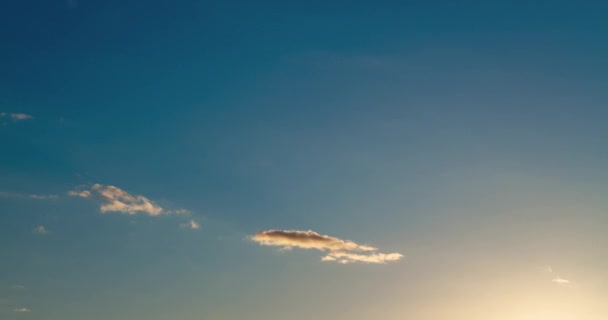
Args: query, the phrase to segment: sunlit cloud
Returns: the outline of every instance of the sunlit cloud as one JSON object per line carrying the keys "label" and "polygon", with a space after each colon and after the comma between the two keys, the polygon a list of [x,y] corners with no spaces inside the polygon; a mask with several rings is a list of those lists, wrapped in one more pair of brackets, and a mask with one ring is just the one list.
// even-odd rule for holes
{"label": "sunlit cloud", "polygon": [[200,225],[197,221],[193,220],[191,220],[187,223],[185,223],[181,225],[182,227],[191,229],[195,230],[200,229]]}
{"label": "sunlit cloud", "polygon": [[68,192],[68,195],[84,198],[90,198],[94,195],[103,202],[100,207],[101,213],[110,212],[118,212],[133,215],[139,213],[144,213],[151,216],[157,216],[162,214],[164,209],[146,197],[139,195],[133,195],[115,186],[109,185],[94,184],[88,189],[84,189],[82,188]]}
{"label": "sunlit cloud", "polygon": [[551,281],[558,284],[566,284],[570,283],[570,281],[566,279],[564,279],[560,277],[556,277]]}
{"label": "sunlit cloud", "polygon": [[376,263],[385,263],[399,260],[404,256],[398,253],[383,254],[385,253],[363,254],[358,254],[346,252],[330,252],[327,256],[322,257],[322,261],[335,261],[343,264],[347,264],[353,262]]}
{"label": "sunlit cloud", "polygon": [[[552,279],[551,281],[554,283],[562,285],[563,284],[569,284],[570,282],[570,280],[565,279],[557,275],[555,275]],[[539,267],[539,271],[540,270],[546,273],[553,274],[555,272],[553,267],[549,265],[547,265]]]}
{"label": "sunlit cloud", "polygon": [[354,262],[373,263],[378,264],[400,260],[404,256],[399,253],[393,253],[387,254],[375,252],[379,249],[371,246],[358,244],[352,241],[320,234],[311,230],[307,231],[291,230],[268,230],[262,231],[251,237],[251,240],[265,246],[275,246],[287,251],[294,248],[311,249],[327,252],[327,254],[320,259],[323,261],[331,261],[346,264]]}
{"label": "sunlit cloud", "polygon": [[31,312],[31,310],[27,308],[18,308],[14,310],[15,312],[22,313],[26,313]]}
{"label": "sunlit cloud", "polygon": [[39,234],[44,235],[48,233],[48,230],[42,225],[39,226],[34,229],[35,234],[36,233]]}
{"label": "sunlit cloud", "polygon": [[92,194],[91,193],[89,190],[73,190],[68,192],[68,195],[71,196],[79,197],[84,198],[90,198]]}

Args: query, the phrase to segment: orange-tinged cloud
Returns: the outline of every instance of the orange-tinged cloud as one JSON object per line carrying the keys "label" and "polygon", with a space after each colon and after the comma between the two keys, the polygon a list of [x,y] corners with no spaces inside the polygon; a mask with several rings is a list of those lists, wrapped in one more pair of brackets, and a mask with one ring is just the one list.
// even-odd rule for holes
{"label": "orange-tinged cloud", "polygon": [[85,189],[79,189],[68,192],[68,195],[85,198],[89,198],[94,195],[103,201],[100,210],[102,213],[109,212],[119,212],[133,215],[139,213],[145,213],[151,216],[157,216],[163,213],[164,209],[147,198],[140,195],[133,195],[115,186],[109,185],[93,184],[89,190]]}
{"label": "orange-tinged cloud", "polygon": [[311,230],[307,231],[291,230],[268,230],[262,231],[251,237],[252,240],[262,245],[269,246],[277,246],[284,250],[291,250],[292,248],[313,249],[328,252],[321,260],[324,261],[332,261],[344,264],[355,262],[372,263],[383,263],[400,260],[404,256],[398,253],[383,254],[375,252],[379,249],[371,246],[358,244],[349,240],[344,240],[327,235],[322,235]]}

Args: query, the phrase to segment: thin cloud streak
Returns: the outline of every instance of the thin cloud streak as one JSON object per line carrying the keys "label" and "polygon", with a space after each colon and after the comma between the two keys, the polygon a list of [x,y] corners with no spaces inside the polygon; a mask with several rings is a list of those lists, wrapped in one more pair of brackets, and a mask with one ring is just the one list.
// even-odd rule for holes
{"label": "thin cloud streak", "polygon": [[58,196],[54,194],[32,194],[22,193],[4,192],[0,192],[0,197],[7,198],[27,199],[42,200],[49,200],[58,199]]}
{"label": "thin cloud streak", "polygon": [[561,285],[562,284],[566,284],[570,283],[570,281],[566,279],[564,279],[560,277],[556,277],[551,281],[553,282]]}
{"label": "thin cloud streak", "polygon": [[349,240],[345,240],[327,235],[322,235],[311,230],[306,231],[292,230],[269,230],[262,231],[251,237],[251,240],[265,246],[275,246],[284,251],[288,251],[294,248],[312,249],[328,253],[320,259],[321,261],[336,262],[343,264],[356,262],[382,264],[399,260],[404,256],[399,253],[390,253],[388,254],[375,252],[379,249],[366,245],[361,245]]}
{"label": "thin cloud streak", "polygon": [[89,190],[73,190],[68,192],[68,195],[71,196],[79,197],[84,198],[90,198],[92,194],[91,193]]}
{"label": "thin cloud streak", "polygon": [[22,313],[26,313],[31,312],[31,310],[27,308],[18,308],[14,310],[15,312]]}
{"label": "thin cloud streak", "polygon": [[14,121],[19,121],[32,119],[33,118],[31,115],[23,113],[11,113],[10,116]]}
{"label": "thin cloud streak", "polygon": [[34,118],[31,115],[23,113],[11,113],[1,112],[0,114],[0,118],[5,117],[10,117],[14,122],[19,121],[28,120]]}

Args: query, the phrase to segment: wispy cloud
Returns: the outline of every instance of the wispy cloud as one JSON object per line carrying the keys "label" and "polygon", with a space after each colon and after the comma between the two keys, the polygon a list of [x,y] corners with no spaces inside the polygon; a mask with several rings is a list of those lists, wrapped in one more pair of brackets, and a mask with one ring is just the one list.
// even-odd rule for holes
{"label": "wispy cloud", "polygon": [[34,230],[35,233],[43,235],[48,234],[48,230],[44,227],[46,226],[41,225],[37,227]]}
{"label": "wispy cloud", "polygon": [[133,215],[139,213],[144,213],[150,216],[158,216],[164,213],[164,209],[146,197],[139,195],[133,195],[115,186],[109,185],[94,184],[90,188],[90,190],[82,189],[74,190],[67,193],[71,196],[76,196],[84,198],[90,198],[94,195],[103,202],[100,207],[101,213],[110,212],[118,212]]}
{"label": "wispy cloud", "polygon": [[14,310],[15,312],[22,313],[26,313],[31,312],[31,310],[27,308],[18,308]]}
{"label": "wispy cloud", "polygon": [[84,198],[90,198],[92,194],[91,193],[89,190],[71,190],[73,191],[69,191],[68,194],[70,196],[74,196]]}
{"label": "wispy cloud", "polygon": [[31,115],[23,113],[11,113],[1,112],[0,114],[0,118],[4,117],[8,117],[12,119],[14,121],[19,121],[28,120],[33,118]]}
{"label": "wispy cloud", "polygon": [[188,215],[192,212],[186,209],[176,209],[175,210],[171,210],[165,211],[169,214],[182,215]]}
{"label": "wispy cloud", "polygon": [[291,250],[292,248],[313,249],[328,253],[320,259],[323,261],[332,261],[344,264],[355,262],[372,263],[383,263],[400,260],[404,256],[399,253],[394,253],[386,254],[377,252],[377,248],[371,246],[358,244],[352,241],[320,234],[311,230],[307,231],[291,230],[269,230],[262,231],[251,237],[252,240],[262,245],[279,247],[283,250]]}
{"label": "wispy cloud", "polygon": [[0,197],[7,198],[29,199],[40,200],[48,200],[57,199],[58,197],[57,195],[51,194],[32,194],[22,193],[4,192],[0,192]]}
{"label": "wispy cloud", "polygon": [[44,200],[57,199],[58,197],[58,196],[53,194],[45,195],[29,194],[31,195],[28,195],[29,198],[39,200]]}
{"label": "wispy cloud", "polygon": [[14,121],[19,121],[32,119],[33,118],[31,115],[23,113],[11,113],[10,116]]}
{"label": "wispy cloud", "polygon": [[[570,282],[570,280],[565,279],[559,276],[560,275],[555,275],[552,279],[551,281],[554,283],[562,285],[565,284],[569,284]],[[540,270],[546,273],[550,274],[554,274],[554,269],[553,267],[549,265],[545,265],[538,268]]]}
{"label": "wispy cloud", "polygon": [[558,284],[566,284],[570,283],[570,281],[566,279],[564,279],[560,277],[556,277],[551,281]]}

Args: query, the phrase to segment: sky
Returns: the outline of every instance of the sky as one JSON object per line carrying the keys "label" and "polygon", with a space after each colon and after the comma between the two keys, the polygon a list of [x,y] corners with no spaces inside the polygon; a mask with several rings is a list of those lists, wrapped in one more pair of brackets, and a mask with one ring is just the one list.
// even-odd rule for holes
{"label": "sky", "polygon": [[0,320],[201,320],[255,319],[520,320],[604,320],[608,315],[608,125],[608,34],[607,3],[594,1],[228,1],[4,0],[0,8]]}

